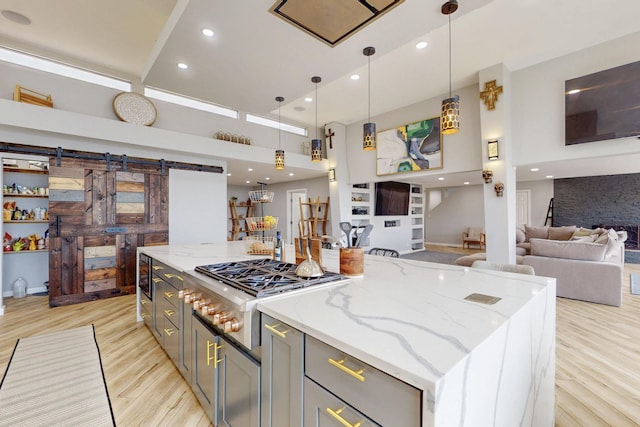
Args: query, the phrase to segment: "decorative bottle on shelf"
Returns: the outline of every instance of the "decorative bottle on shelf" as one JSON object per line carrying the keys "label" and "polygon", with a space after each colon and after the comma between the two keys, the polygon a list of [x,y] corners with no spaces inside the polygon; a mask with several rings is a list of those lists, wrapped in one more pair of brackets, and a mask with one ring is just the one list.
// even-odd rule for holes
{"label": "decorative bottle on shelf", "polygon": [[276,231],[276,240],[274,250],[274,258],[272,258],[276,261],[283,261],[282,252],[283,248],[282,245],[281,235],[280,231]]}

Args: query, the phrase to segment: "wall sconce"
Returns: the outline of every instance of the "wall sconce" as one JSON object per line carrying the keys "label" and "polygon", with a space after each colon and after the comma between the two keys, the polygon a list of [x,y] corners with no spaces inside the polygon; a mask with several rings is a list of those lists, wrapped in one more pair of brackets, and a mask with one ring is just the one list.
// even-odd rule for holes
{"label": "wall sconce", "polygon": [[483,178],[486,184],[487,183],[492,183],[493,171],[489,170],[483,170],[482,173]]}
{"label": "wall sconce", "polygon": [[498,160],[499,158],[499,153],[498,140],[489,140],[487,143],[488,160]]}
{"label": "wall sconce", "polygon": [[335,168],[330,168],[328,174],[329,182],[334,182],[336,181],[336,177]]}
{"label": "wall sconce", "polygon": [[504,185],[503,183],[498,181],[498,182],[495,183],[494,188],[497,197],[503,197]]}

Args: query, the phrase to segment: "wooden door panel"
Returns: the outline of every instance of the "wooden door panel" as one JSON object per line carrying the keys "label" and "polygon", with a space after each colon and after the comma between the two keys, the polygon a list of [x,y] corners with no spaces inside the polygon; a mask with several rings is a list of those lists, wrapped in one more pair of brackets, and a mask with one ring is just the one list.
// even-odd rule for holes
{"label": "wooden door panel", "polygon": [[62,159],[61,166],[50,168],[50,192],[55,192],[50,204],[50,305],[62,305],[136,292],[136,253],[139,245],[166,244],[168,240],[168,177],[160,175],[154,168],[148,171],[139,167],[129,172],[113,169],[107,170],[106,163],[92,160]]}

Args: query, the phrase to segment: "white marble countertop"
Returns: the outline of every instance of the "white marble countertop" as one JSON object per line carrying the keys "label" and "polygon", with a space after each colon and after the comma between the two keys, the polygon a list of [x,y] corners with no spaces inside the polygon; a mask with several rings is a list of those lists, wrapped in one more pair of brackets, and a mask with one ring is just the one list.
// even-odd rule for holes
{"label": "white marble countertop", "polygon": [[[364,277],[353,278],[344,284],[259,300],[258,309],[359,359],[422,390],[429,389],[450,370],[465,359],[477,347],[549,285],[554,285],[554,279],[393,258],[365,255]],[[197,265],[252,258],[245,253],[246,244],[241,241],[215,244],[145,247],[139,250],[181,271],[189,273]],[[329,271],[339,271],[338,250],[323,250],[323,266]],[[488,305],[464,300],[473,292],[502,298],[496,304]],[[293,247],[286,247],[286,261],[294,261]]]}

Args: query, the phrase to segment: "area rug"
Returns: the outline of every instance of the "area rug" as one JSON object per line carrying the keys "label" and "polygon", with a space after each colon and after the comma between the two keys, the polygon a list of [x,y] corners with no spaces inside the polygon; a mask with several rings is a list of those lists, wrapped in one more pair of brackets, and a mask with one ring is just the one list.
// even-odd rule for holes
{"label": "area rug", "polygon": [[417,260],[438,263],[454,265],[456,259],[464,255],[460,254],[447,252],[441,252],[426,250],[421,251],[413,252],[402,255],[400,258]]}
{"label": "area rug", "polygon": [[636,295],[640,294],[640,274],[635,273],[631,273],[633,274],[630,274],[630,293],[632,294],[636,294]]}
{"label": "area rug", "polygon": [[100,355],[95,336],[93,325],[30,337],[18,340],[0,385],[0,426],[116,426],[104,377]]}

